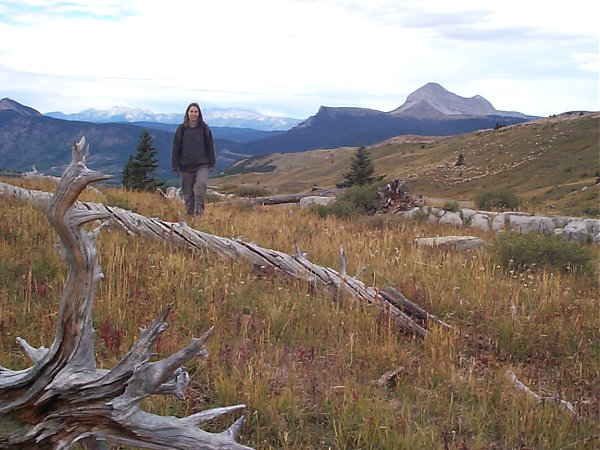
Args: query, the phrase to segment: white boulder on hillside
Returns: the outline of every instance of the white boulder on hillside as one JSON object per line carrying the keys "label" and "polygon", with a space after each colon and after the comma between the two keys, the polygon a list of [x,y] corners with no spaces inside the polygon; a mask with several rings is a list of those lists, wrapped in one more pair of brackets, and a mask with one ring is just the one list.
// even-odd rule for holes
{"label": "white boulder on hillside", "polygon": [[446,211],[439,208],[427,206],[413,208],[408,211],[402,211],[397,214],[409,219],[413,219],[417,217],[426,217],[428,222],[462,227],[476,228],[484,231],[491,230],[496,232],[515,231],[522,234],[533,233],[553,234],[569,240],[585,243],[593,243],[600,244],[600,219],[583,219],[575,217],[563,216],[550,217],[534,215],[522,212],[501,212],[477,211],[465,208],[460,211]]}
{"label": "white boulder on hillside", "polygon": [[313,196],[307,196],[299,199],[299,204],[301,208],[307,208],[314,205],[322,205],[327,206],[335,200],[335,197]]}

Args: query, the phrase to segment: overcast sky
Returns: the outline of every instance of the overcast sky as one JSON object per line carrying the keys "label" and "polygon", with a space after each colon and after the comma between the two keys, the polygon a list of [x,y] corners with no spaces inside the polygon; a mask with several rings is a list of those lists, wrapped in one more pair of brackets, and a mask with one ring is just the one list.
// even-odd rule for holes
{"label": "overcast sky", "polygon": [[321,105],[365,107],[387,112],[403,104],[409,94],[428,82],[435,82],[463,98],[481,94],[498,109],[544,116],[571,110],[599,110],[599,27],[600,8],[596,2],[573,0],[520,1],[439,0],[97,0],[0,0],[0,98],[7,97],[44,112],[56,111],[71,113],[89,108],[106,109],[115,106],[142,108],[156,113],[183,112],[190,101],[198,101],[203,108],[251,108],[262,113],[303,119],[315,114]]}

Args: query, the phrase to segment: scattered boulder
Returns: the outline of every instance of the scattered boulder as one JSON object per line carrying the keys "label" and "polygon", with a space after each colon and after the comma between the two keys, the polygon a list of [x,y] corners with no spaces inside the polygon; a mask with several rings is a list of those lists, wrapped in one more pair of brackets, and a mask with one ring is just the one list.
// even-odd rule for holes
{"label": "scattered boulder", "polygon": [[307,196],[299,199],[299,204],[301,208],[305,208],[309,207],[313,205],[322,205],[326,206],[335,201],[335,197],[312,196]]}
{"label": "scattered boulder", "polygon": [[534,232],[548,234],[556,228],[556,223],[552,218],[543,216],[531,216],[509,215],[508,221],[510,228],[523,234]]}
{"label": "scattered boulder", "polygon": [[586,225],[587,232],[591,234],[596,235],[600,234],[600,220],[592,219],[584,219],[583,221]]}
{"label": "scattered boulder", "polygon": [[492,230],[497,232],[504,231],[506,227],[507,219],[508,216],[507,213],[501,213],[493,217],[491,225]]}
{"label": "scattered boulder", "polygon": [[591,240],[595,241],[597,236],[591,236],[588,232],[586,222],[582,220],[575,220],[570,222],[563,228],[557,228],[553,230],[554,234],[563,238],[583,243],[587,243]]}
{"label": "scattered boulder", "polygon": [[479,212],[474,210],[466,208],[463,208],[461,212],[461,215],[464,222],[471,221],[477,213]]}
{"label": "scattered boulder", "polygon": [[479,229],[483,231],[488,231],[490,228],[490,219],[488,215],[483,213],[474,214],[470,220],[469,225],[471,228],[475,228]]}
{"label": "scattered boulder", "polygon": [[401,211],[396,213],[408,218],[414,218],[418,213],[427,217],[429,223],[448,224],[463,227],[475,228],[485,231],[492,230],[496,232],[503,232],[507,230],[513,230],[523,234],[532,233],[553,234],[571,240],[583,243],[595,243],[600,244],[600,219],[583,219],[575,217],[563,216],[550,217],[546,216],[538,216],[522,212],[502,212],[502,213],[464,209],[459,212],[447,211],[436,207],[425,206],[421,207],[414,207],[407,211]]}
{"label": "scattered boulder", "polygon": [[439,220],[439,224],[445,224],[454,225],[460,227],[464,225],[463,218],[462,220],[460,212],[448,211],[441,216]]}

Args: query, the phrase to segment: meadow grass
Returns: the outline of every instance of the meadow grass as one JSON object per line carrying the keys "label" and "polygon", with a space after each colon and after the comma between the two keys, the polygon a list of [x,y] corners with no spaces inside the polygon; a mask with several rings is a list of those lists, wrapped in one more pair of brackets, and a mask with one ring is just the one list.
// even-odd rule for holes
{"label": "meadow grass", "polygon": [[[340,245],[345,249],[350,275],[365,267],[360,276],[366,284],[380,288],[391,286],[454,327],[454,331],[431,325],[426,339],[400,334],[393,320],[372,306],[272,273],[257,272],[247,265],[200,251],[194,252],[114,230],[104,230],[97,241],[104,278],[97,291],[94,315],[98,367],[111,368],[128,349],[139,334],[138,328],[151,322],[165,304],[173,304],[168,327],[156,346],[156,358],[168,356],[214,325],[216,330],[207,343],[210,358],[189,363],[191,382],[184,402],[170,397],[150,397],[144,404],[149,411],[180,416],[212,407],[246,403],[246,421],[240,441],[258,449],[493,449],[520,448],[547,449],[600,447],[600,311],[597,273],[508,271],[499,265],[488,248],[463,253],[417,248],[412,243],[418,237],[468,232],[384,216],[340,220],[331,216],[323,218],[294,206],[250,207],[217,202],[208,206],[206,216],[190,221],[192,227],[224,237],[240,237],[263,247],[292,253],[296,243],[311,261],[337,269]],[[29,367],[14,341],[19,335],[35,346],[50,346],[66,268],[54,249],[55,234],[41,212],[22,201],[0,197],[0,365],[14,369]],[[176,222],[183,215],[183,205],[150,194],[111,190],[104,193],[85,192],[84,200],[125,203],[135,212]],[[536,392],[556,394],[576,405],[575,416],[550,404],[541,405],[515,390],[506,379],[509,369]],[[386,371],[399,369],[395,382],[382,386],[377,381]],[[495,234],[469,230],[491,244]],[[28,182],[27,187],[51,191],[52,187]],[[207,429],[222,430],[226,422],[217,422]]]}

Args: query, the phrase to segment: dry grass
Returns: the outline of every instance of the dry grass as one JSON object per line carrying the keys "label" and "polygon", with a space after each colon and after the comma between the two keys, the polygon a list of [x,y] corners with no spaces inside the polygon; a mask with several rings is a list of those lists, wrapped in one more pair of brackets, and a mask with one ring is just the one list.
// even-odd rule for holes
{"label": "dry grass", "polygon": [[[103,231],[98,242],[105,279],[100,286],[94,311],[98,365],[110,368],[135,340],[139,327],[149,323],[167,302],[175,306],[156,352],[160,356],[168,355],[214,324],[217,328],[208,345],[211,357],[188,366],[192,379],[186,400],[149,398],[147,408],[166,414],[186,414],[217,405],[248,404],[242,443],[261,449],[513,449],[583,449],[600,447],[600,290],[596,276],[554,273],[508,273],[499,268],[486,249],[463,253],[417,249],[411,244],[417,236],[461,233],[457,230],[382,217],[360,218],[349,223],[330,217],[323,219],[291,206],[249,208],[235,205],[209,204],[206,216],[193,222],[193,227],[225,237],[241,236],[249,242],[291,253],[295,243],[320,265],[336,267],[339,246],[347,251],[350,274],[367,265],[361,277],[368,285],[396,287],[410,299],[455,326],[457,333],[433,327],[425,341],[398,334],[392,322],[372,308],[290,279],[256,273],[248,266],[199,252],[194,253],[116,231]],[[14,344],[17,334],[35,345],[51,345],[54,333],[54,321],[66,271],[53,249],[54,235],[42,213],[20,201],[0,197],[0,365],[16,369],[29,365]],[[142,214],[176,221],[184,211],[178,203],[156,199],[156,195],[115,190],[101,194],[85,193],[89,200],[119,202]],[[578,418],[551,405],[538,405],[512,388],[504,376],[509,369],[535,391],[556,393],[576,405]],[[380,386],[374,382],[391,369],[401,369],[394,386]],[[477,233],[492,244],[494,234]],[[54,187],[29,184],[33,188],[50,190]]]}

